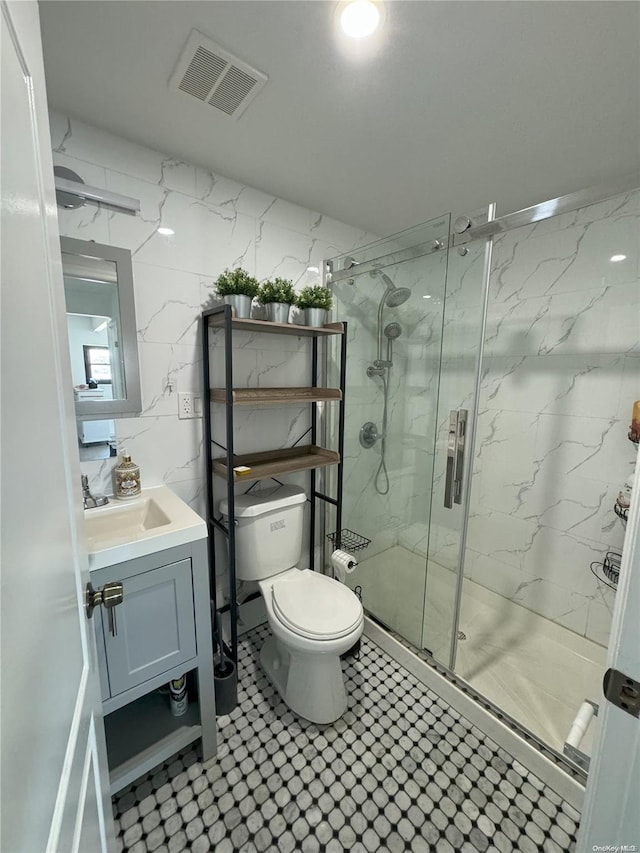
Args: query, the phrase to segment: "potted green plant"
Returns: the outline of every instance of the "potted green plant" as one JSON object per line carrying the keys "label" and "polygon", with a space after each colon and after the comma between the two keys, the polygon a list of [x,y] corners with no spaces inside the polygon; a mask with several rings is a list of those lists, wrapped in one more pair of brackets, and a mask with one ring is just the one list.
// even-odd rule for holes
{"label": "potted green plant", "polygon": [[297,306],[305,311],[305,319],[306,325],[313,326],[322,326],[326,324],[329,310],[332,308],[333,302],[331,291],[327,288],[319,285],[317,286],[308,286],[302,289],[298,295],[296,301]]}
{"label": "potted green plant", "polygon": [[218,295],[223,298],[224,302],[233,306],[237,318],[251,318],[251,301],[257,295],[259,288],[257,280],[240,267],[233,270],[227,269],[217,277],[215,284]]}
{"label": "potted green plant", "polygon": [[268,320],[275,322],[287,323],[289,320],[289,310],[291,305],[295,303],[296,299],[292,281],[287,279],[277,277],[273,280],[267,280],[261,286],[258,293],[258,300],[261,304],[266,306]]}

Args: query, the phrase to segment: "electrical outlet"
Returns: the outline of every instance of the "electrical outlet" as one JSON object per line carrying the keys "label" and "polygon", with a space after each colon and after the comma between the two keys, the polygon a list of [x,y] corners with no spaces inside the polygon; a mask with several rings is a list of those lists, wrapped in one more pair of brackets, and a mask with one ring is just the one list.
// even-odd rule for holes
{"label": "electrical outlet", "polygon": [[178,415],[179,419],[187,419],[199,417],[201,414],[201,406],[197,404],[201,403],[200,397],[191,391],[187,391],[183,392],[178,392]]}

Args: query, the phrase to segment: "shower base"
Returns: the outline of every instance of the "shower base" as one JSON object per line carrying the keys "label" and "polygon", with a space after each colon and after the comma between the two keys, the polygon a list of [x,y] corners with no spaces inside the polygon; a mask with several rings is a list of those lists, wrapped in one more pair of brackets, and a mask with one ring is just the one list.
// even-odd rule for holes
{"label": "shower base", "polygon": [[[458,643],[455,673],[481,694],[560,753],[578,709],[585,698],[598,702],[602,694],[602,677],[605,669],[606,649],[467,579],[464,584],[459,628],[467,639]],[[429,562],[428,621],[423,634],[423,602],[425,578],[425,558],[398,545],[361,562],[349,579],[349,584],[362,586],[364,606],[374,617],[418,647],[426,646],[441,663],[448,665],[455,580],[453,573],[434,562]],[[591,725],[581,745],[583,752],[590,755],[597,719]]]}

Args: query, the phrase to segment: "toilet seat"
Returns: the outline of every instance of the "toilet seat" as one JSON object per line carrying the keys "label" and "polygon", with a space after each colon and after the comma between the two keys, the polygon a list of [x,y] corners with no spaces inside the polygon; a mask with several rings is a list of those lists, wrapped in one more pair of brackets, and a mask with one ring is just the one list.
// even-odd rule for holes
{"label": "toilet seat", "polygon": [[363,614],[361,602],[350,589],[337,581],[319,573],[307,569],[295,571],[280,579],[275,579],[271,587],[271,596],[274,613],[281,622],[291,631],[303,637],[320,640],[336,639],[350,634],[362,619]]}

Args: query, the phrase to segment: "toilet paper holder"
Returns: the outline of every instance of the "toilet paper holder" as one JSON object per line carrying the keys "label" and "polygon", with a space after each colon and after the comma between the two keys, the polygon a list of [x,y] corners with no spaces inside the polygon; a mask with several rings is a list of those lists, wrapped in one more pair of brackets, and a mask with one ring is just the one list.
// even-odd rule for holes
{"label": "toilet paper holder", "polygon": [[335,549],[331,555],[330,560],[334,576],[340,583],[345,583],[347,574],[351,574],[358,566],[358,561],[349,553],[341,549]]}

